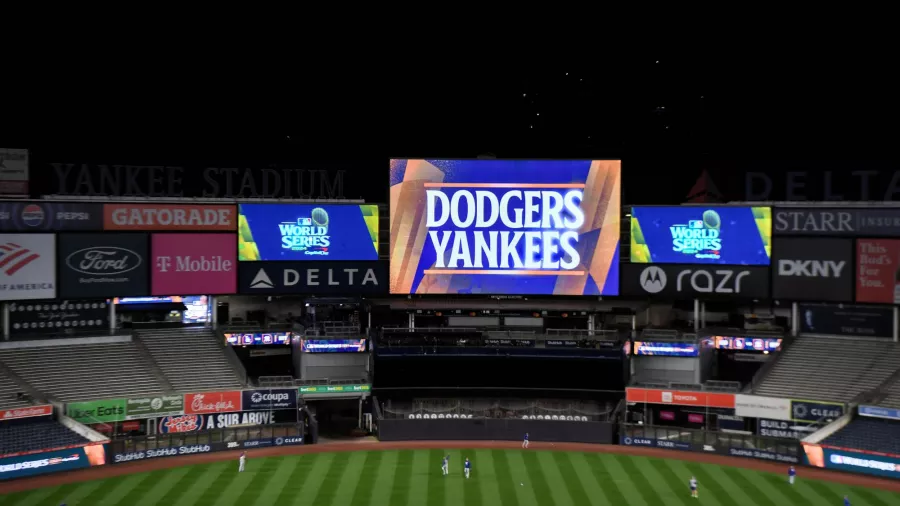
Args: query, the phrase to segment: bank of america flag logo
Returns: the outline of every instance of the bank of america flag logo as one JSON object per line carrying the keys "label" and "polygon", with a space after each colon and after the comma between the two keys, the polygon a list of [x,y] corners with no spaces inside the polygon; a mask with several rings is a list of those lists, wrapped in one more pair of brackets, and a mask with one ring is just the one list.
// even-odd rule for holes
{"label": "bank of america flag logo", "polygon": [[271,280],[264,270],[260,268],[260,270],[257,274],[253,279],[250,285],[250,288],[275,288]]}
{"label": "bank of america flag logo", "polygon": [[32,262],[40,257],[40,255],[15,243],[9,242],[0,245],[0,270],[10,277],[15,274],[20,270]]}

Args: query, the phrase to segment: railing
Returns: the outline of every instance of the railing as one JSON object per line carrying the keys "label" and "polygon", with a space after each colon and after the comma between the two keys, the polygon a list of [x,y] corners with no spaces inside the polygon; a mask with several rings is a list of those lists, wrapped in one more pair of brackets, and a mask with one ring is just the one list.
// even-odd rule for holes
{"label": "railing", "polygon": [[558,400],[531,400],[453,399],[423,399],[404,404],[390,400],[383,406],[384,416],[389,419],[426,418],[516,418],[533,417],[537,419],[575,419],[579,421],[607,421],[614,411],[613,405],[602,405],[596,402]]}
{"label": "railing", "polygon": [[288,323],[277,323],[265,324],[250,322],[243,324],[233,324],[221,325],[217,328],[222,332],[227,333],[242,333],[255,332],[278,331],[288,331],[292,330],[292,324]]}
{"label": "railing", "polygon": [[740,392],[742,387],[740,382],[736,381],[707,380],[703,385],[704,390],[712,391],[731,392]]}
{"label": "railing", "polygon": [[695,383],[656,381],[632,381],[631,386],[642,388],[668,389],[677,390],[700,391],[737,392],[741,390],[740,382],[710,380],[703,384]]}
{"label": "railing", "polygon": [[[799,440],[773,438],[753,435],[699,430],[676,427],[668,427],[641,425],[622,425],[620,432],[621,437],[631,439],[625,443],[683,450],[713,452],[727,455],[754,456],[768,460],[780,460],[796,463],[802,462],[802,452]],[[789,458],[782,459],[746,454],[748,452],[761,452]]]}
{"label": "railing", "polygon": [[170,433],[126,438],[113,440],[110,444],[112,453],[134,452],[200,444],[225,443],[284,437],[303,437],[303,423],[297,423],[225,428],[191,433]]}

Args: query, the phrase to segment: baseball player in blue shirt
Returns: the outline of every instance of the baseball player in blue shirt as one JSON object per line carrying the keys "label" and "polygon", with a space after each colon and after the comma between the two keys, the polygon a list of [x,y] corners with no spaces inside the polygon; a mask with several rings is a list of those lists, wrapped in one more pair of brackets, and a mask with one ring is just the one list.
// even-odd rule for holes
{"label": "baseball player in blue shirt", "polygon": [[788,473],[789,481],[790,484],[793,485],[795,481],[796,471],[794,466],[790,466]]}
{"label": "baseball player in blue shirt", "polygon": [[442,472],[444,476],[448,475],[449,473],[449,460],[450,456],[446,455],[443,459],[442,466]]}
{"label": "baseball player in blue shirt", "polygon": [[844,500],[844,506],[851,506],[850,500],[849,500],[848,496],[845,495]]}
{"label": "baseball player in blue shirt", "polygon": [[522,443],[522,448],[526,449],[528,448],[529,440],[529,435],[527,432],[524,436],[523,445]]}
{"label": "baseball player in blue shirt", "polygon": [[471,463],[467,457],[465,460],[464,466],[464,470],[466,479],[468,479],[470,475],[471,465]]}

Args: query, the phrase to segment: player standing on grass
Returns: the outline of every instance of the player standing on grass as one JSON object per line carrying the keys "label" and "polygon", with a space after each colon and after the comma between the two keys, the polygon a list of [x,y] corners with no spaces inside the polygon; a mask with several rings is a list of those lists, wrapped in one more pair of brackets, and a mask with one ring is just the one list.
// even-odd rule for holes
{"label": "player standing on grass", "polygon": [[529,440],[529,434],[527,433],[525,433],[523,442],[522,447],[522,448],[526,449],[528,448]]}
{"label": "player standing on grass", "polygon": [[691,491],[691,496],[694,498],[699,498],[697,486],[697,482],[696,478],[692,476],[692,477],[689,482],[690,487]]}
{"label": "player standing on grass", "polygon": [[465,459],[464,470],[466,479],[468,479],[470,474],[471,466],[471,464],[468,458]]}
{"label": "player standing on grass", "polygon": [[239,472],[244,472],[245,468],[246,458],[246,452],[242,452],[239,458]]}
{"label": "player standing on grass", "polygon": [[844,500],[844,506],[851,506],[851,504],[848,496],[845,495]]}
{"label": "player standing on grass", "polygon": [[788,473],[789,481],[790,484],[793,485],[795,481],[796,471],[794,466],[790,466]]}
{"label": "player standing on grass", "polygon": [[450,456],[446,455],[443,459],[442,464],[442,472],[444,476],[445,476],[449,474],[449,460]]}

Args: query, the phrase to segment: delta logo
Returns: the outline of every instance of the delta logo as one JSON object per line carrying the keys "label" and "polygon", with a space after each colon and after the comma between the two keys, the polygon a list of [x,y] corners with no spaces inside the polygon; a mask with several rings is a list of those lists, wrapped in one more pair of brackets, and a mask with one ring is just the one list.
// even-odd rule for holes
{"label": "delta logo", "polygon": [[297,252],[302,252],[306,255],[327,256],[331,241],[328,233],[329,217],[325,209],[319,207],[312,209],[309,217],[299,217],[294,221],[282,222],[278,225],[282,243],[282,249]]}
{"label": "delta logo", "polygon": [[39,258],[40,255],[16,243],[8,242],[0,246],[0,270],[8,276],[13,276],[20,270]]}

